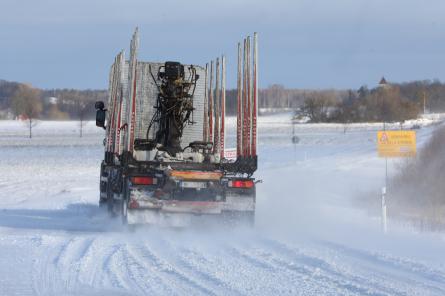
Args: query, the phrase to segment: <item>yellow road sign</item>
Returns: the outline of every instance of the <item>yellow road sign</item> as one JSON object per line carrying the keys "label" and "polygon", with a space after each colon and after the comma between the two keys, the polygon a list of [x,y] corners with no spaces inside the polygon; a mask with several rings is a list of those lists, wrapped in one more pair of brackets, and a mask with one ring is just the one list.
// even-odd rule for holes
{"label": "yellow road sign", "polygon": [[410,131],[399,130],[395,131],[377,131],[377,145],[378,153],[379,157],[414,157],[416,154],[416,135],[415,131]]}

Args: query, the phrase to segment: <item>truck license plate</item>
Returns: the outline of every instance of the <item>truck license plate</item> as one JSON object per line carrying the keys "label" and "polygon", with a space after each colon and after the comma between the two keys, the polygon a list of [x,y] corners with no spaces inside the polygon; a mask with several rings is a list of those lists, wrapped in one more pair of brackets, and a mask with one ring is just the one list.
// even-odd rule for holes
{"label": "truck license plate", "polygon": [[181,187],[184,188],[193,188],[198,189],[207,188],[207,183],[205,182],[196,182],[186,181],[182,181],[181,183]]}

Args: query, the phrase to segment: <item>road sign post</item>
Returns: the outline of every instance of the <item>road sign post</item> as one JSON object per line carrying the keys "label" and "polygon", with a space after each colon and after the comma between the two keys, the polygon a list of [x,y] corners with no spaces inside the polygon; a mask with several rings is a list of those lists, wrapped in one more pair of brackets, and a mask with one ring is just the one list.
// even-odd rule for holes
{"label": "road sign post", "polygon": [[385,234],[387,231],[387,210],[386,199],[388,184],[387,185],[388,173],[388,163],[387,165],[388,158],[415,157],[416,153],[416,135],[415,131],[408,131],[402,130],[392,131],[385,130],[377,132],[377,143],[378,157],[385,157],[385,184],[382,190],[381,200],[382,212],[382,230]]}
{"label": "road sign post", "polygon": [[382,219],[381,223],[382,225],[382,229],[383,233],[387,234],[387,215],[386,198],[386,187],[383,187],[382,190],[382,198],[381,202],[382,210]]}

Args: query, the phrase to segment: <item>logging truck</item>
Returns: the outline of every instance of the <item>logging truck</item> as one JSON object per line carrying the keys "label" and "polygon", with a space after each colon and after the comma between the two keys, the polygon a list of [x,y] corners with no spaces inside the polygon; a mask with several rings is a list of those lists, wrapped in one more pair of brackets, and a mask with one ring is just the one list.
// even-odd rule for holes
{"label": "logging truck", "polygon": [[114,216],[120,216],[124,224],[157,224],[175,227],[185,226],[202,217],[217,217],[224,221],[254,223],[256,192],[256,181],[253,175],[257,168],[257,100],[258,96],[257,49],[257,33],[254,34],[252,48],[250,37],[245,38],[243,45],[238,44],[236,155],[228,158],[225,140],[226,60],[223,56],[203,66],[182,63],[174,61],[150,62],[138,60],[139,40],[137,28],[131,41],[129,57],[126,61],[124,50],[117,55],[111,67],[109,78],[109,92],[108,103],[96,102],[96,125],[105,130],[105,152],[100,171],[100,195],[99,204],[107,209]]}

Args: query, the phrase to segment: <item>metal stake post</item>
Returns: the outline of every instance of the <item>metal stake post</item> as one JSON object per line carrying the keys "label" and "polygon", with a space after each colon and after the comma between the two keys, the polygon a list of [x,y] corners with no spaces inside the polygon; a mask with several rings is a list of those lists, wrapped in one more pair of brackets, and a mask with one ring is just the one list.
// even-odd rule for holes
{"label": "metal stake post", "polygon": [[387,232],[387,214],[386,197],[386,187],[383,187],[382,190],[382,198],[381,202],[382,210],[382,230],[385,235]]}

